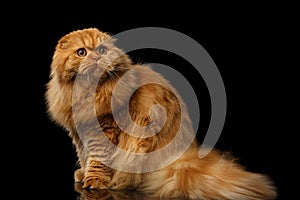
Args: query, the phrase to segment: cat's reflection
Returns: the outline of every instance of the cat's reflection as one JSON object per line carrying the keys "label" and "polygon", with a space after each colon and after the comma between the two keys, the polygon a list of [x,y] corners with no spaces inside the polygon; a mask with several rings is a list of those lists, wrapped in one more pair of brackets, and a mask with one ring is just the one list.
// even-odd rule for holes
{"label": "cat's reflection", "polygon": [[75,183],[74,187],[76,192],[78,192],[79,193],[78,198],[79,196],[78,200],[156,200],[156,197],[155,199],[148,196],[144,194],[138,192],[132,191],[126,191],[106,190],[90,190],[82,189],[82,185],[79,183]]}

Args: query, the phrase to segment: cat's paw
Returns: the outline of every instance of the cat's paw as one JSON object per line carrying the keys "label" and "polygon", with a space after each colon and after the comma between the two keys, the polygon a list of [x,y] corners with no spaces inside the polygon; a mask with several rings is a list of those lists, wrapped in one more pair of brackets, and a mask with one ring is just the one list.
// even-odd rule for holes
{"label": "cat's paw", "polygon": [[107,179],[109,178],[101,177],[90,177],[88,176],[84,178],[84,180],[82,188],[89,189],[108,189],[108,185],[110,180]]}
{"label": "cat's paw", "polygon": [[77,169],[74,174],[74,177],[75,183],[81,183],[83,181],[84,177],[84,173],[83,169]]}

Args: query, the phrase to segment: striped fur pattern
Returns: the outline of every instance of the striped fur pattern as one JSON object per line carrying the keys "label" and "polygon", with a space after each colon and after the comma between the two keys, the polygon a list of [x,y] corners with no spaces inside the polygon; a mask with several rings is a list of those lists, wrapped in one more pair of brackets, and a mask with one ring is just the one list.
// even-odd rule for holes
{"label": "striped fur pattern", "polygon": [[[214,150],[205,157],[200,159],[198,155],[199,145],[194,139],[190,146],[178,160],[158,170],[142,173],[132,173],[112,168],[110,164],[121,167],[128,165],[141,172],[152,163],[147,159],[136,160],[132,153],[150,153],[161,149],[173,140],[179,129],[179,123],[183,125],[180,141],[186,142],[195,136],[185,104],[180,104],[180,97],[165,78],[147,66],[133,63],[129,57],[116,47],[111,36],[93,27],[81,30],[76,30],[62,37],[58,42],[52,60],[50,77],[45,95],[49,115],[52,120],[69,132],[78,156],[78,168],[75,172],[75,182],[80,184],[84,189],[95,189],[134,190],[144,192],[155,197],[201,199],[241,199],[245,200],[276,199],[276,189],[268,176],[256,173],[248,172],[233,159],[226,156],[216,150]],[[142,127],[152,124],[150,128],[140,133],[130,126],[125,114],[124,99],[128,98],[129,92],[127,88],[133,88],[141,82],[149,79],[155,80],[162,84],[147,84],[140,87],[133,93],[129,102],[129,112],[132,120],[137,124]],[[121,82],[120,87],[124,87],[116,95],[116,108],[118,116],[122,119],[121,123],[126,126],[134,135],[128,134],[119,127],[112,114],[111,101],[114,88],[125,72],[128,76]],[[149,110],[153,104],[158,104],[164,107],[167,115],[163,128],[150,137],[143,137],[154,132],[156,125],[160,123],[161,113],[153,113],[153,116],[149,116]],[[119,148],[125,150],[130,153],[121,156],[115,149],[108,146],[106,139]],[[175,154],[182,148],[178,142],[170,152]],[[98,130],[102,130],[105,137],[101,137]],[[164,160],[168,159],[162,156],[156,160]],[[93,123],[94,117],[95,115],[98,123]],[[91,83],[97,86],[91,89]],[[78,128],[83,127],[79,134]],[[78,84],[74,87],[75,79]],[[99,73],[103,74],[99,80]],[[91,92],[96,93],[91,97]]]}

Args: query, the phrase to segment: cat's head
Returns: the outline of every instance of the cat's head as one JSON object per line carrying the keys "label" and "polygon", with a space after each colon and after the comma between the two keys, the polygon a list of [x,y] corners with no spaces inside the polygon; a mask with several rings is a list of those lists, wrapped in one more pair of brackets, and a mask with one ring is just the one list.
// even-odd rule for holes
{"label": "cat's head", "polygon": [[51,68],[51,76],[57,76],[58,80],[62,82],[69,82],[74,80],[78,76],[100,79],[104,80],[104,79],[112,77],[118,77],[120,71],[124,71],[131,65],[131,61],[127,55],[120,49],[114,45],[115,39],[113,39],[111,35],[100,31],[96,28],[88,28],[71,32],[60,39],[57,44],[52,61]]}

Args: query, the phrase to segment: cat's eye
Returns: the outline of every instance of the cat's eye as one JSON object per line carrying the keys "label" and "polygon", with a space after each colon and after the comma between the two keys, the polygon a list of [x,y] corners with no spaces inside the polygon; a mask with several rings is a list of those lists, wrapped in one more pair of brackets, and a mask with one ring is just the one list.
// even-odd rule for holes
{"label": "cat's eye", "polygon": [[83,57],[87,55],[87,52],[85,48],[79,48],[76,52],[76,53],[79,57]]}
{"label": "cat's eye", "polygon": [[107,53],[107,47],[102,45],[101,45],[98,50],[100,54],[104,55],[105,54]]}

